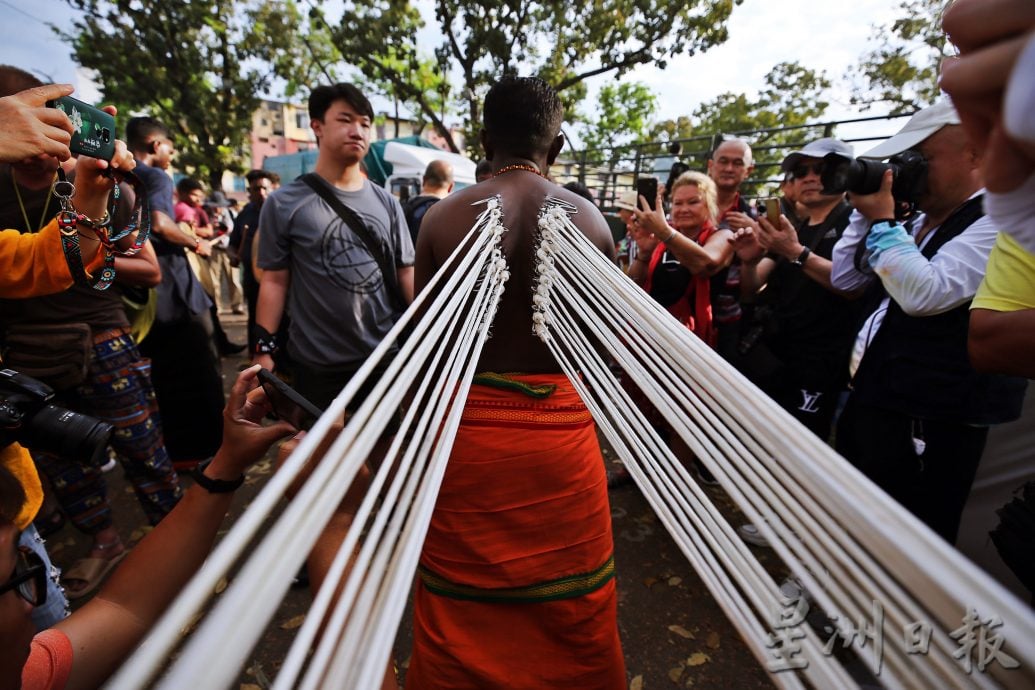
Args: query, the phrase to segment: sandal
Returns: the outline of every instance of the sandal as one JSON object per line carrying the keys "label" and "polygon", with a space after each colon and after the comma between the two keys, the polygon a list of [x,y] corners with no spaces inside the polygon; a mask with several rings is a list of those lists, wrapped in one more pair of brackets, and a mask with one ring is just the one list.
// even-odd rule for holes
{"label": "sandal", "polygon": [[[129,550],[126,550],[110,559],[91,557],[80,559],[70,568],[62,574],[61,580],[68,599],[73,600],[81,598],[93,592],[101,584],[112,569],[128,554]],[[77,588],[72,586],[71,582],[80,582],[84,584]]]}

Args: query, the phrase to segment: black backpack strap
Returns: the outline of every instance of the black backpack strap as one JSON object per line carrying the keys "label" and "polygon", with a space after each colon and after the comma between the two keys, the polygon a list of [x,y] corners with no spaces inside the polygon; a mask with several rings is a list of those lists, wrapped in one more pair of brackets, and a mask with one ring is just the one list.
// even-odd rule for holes
{"label": "black backpack strap", "polygon": [[400,310],[406,310],[406,302],[402,295],[394,265],[382,251],[382,247],[362,220],[355,212],[344,204],[324,180],[314,173],[307,173],[298,178],[316,192],[361,240],[378,265],[388,290],[389,294]]}

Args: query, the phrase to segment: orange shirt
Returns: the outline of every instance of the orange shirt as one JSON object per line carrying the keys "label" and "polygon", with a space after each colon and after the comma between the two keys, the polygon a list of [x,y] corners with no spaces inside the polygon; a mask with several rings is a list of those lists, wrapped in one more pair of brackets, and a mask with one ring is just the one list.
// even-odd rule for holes
{"label": "orange shirt", "polygon": [[[15,230],[0,230],[0,298],[20,298],[45,295],[60,292],[70,287],[73,281],[63,250],[56,217],[38,233],[21,233]],[[104,259],[99,251],[86,267],[88,272],[100,268]]]}

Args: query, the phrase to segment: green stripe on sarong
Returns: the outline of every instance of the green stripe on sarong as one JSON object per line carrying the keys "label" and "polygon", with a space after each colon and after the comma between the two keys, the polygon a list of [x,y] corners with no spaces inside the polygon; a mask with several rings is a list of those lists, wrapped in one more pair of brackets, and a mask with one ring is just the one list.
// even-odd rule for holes
{"label": "green stripe on sarong", "polygon": [[555,580],[519,588],[486,589],[457,584],[444,579],[422,566],[418,567],[419,576],[427,589],[432,593],[446,597],[471,601],[499,603],[511,602],[520,603],[545,602],[579,597],[597,590],[613,578],[615,574],[614,560],[613,554],[601,567],[589,573],[570,576]]}
{"label": "green stripe on sarong", "polygon": [[532,385],[511,378],[506,374],[491,372],[483,372],[474,376],[473,383],[499,389],[512,390],[522,393],[530,397],[540,399],[548,397],[556,391],[557,386],[553,384]]}

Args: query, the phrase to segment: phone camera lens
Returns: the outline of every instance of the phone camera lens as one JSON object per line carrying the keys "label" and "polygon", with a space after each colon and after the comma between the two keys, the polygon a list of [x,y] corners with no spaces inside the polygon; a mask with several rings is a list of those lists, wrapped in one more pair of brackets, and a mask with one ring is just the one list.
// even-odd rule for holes
{"label": "phone camera lens", "polygon": [[111,139],[111,131],[107,128],[102,128],[101,134],[102,136],[102,140],[106,143],[110,143]]}

